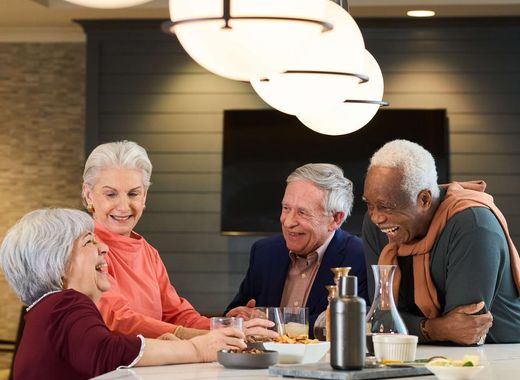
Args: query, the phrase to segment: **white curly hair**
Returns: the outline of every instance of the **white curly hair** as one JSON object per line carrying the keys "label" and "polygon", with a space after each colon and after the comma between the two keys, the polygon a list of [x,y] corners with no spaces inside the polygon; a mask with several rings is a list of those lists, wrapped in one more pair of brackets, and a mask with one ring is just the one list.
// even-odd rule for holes
{"label": "white curly hair", "polygon": [[370,161],[369,169],[375,166],[401,169],[403,173],[403,177],[402,190],[407,193],[413,204],[417,204],[417,196],[421,191],[426,189],[430,191],[434,199],[439,198],[439,188],[437,183],[438,177],[434,159],[431,153],[418,144],[407,140],[398,139],[389,142],[375,152]]}

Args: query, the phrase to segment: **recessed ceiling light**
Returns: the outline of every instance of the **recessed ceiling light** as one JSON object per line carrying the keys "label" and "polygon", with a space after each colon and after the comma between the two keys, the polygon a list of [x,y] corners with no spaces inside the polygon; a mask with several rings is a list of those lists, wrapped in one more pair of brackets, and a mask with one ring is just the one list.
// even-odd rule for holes
{"label": "recessed ceiling light", "polygon": [[430,10],[411,10],[407,12],[407,15],[411,17],[433,17],[435,14],[435,12]]}

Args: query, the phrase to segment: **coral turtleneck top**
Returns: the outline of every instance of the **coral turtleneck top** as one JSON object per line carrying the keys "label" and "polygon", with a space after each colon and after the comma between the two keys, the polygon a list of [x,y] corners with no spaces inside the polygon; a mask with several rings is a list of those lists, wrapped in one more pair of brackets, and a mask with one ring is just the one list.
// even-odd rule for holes
{"label": "coral turtleneck top", "polygon": [[140,334],[150,338],[155,338],[165,333],[173,333],[178,326],[182,326],[201,329],[209,329],[209,319],[199,314],[187,300],[179,296],[171,283],[166,269],[157,250],[150,245],[142,236],[134,232],[128,237],[111,232],[99,223],[95,223],[95,236],[109,247],[109,251],[106,257],[111,288],[104,293],[97,305],[109,329],[124,335]]}

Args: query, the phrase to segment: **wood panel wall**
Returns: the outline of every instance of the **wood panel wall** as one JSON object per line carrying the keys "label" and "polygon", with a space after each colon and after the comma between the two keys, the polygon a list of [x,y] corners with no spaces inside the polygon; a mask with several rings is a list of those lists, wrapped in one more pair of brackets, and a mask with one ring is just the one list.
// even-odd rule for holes
{"label": "wood panel wall", "polygon": [[[192,61],[175,39],[160,32],[158,22],[83,22],[88,35],[87,130],[87,153],[100,142],[124,139],[134,140],[148,149],[154,168],[147,209],[137,229],[159,250],[176,288],[202,312],[212,314],[221,312],[235,293],[246,270],[250,245],[259,237],[222,237],[219,232],[223,110],[269,108],[255,94],[249,84],[225,79],[211,74]],[[359,20],[367,47],[379,62],[385,77],[385,97],[393,108],[447,108],[450,124],[451,174],[453,179],[463,180],[481,178],[487,181],[488,188],[507,217],[515,240],[520,242],[520,141],[519,113],[520,95],[520,24],[517,19],[453,19],[426,21]]]}

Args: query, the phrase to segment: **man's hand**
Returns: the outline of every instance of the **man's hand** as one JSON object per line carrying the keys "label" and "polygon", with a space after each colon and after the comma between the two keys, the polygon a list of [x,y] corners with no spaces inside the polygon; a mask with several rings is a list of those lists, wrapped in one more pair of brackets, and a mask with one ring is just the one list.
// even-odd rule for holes
{"label": "man's hand", "polygon": [[252,299],[247,302],[246,306],[240,306],[232,309],[225,315],[228,317],[241,317],[245,319],[246,321],[250,319],[252,314],[253,309],[256,305],[256,299]]}
{"label": "man's hand", "polygon": [[463,345],[470,345],[482,343],[481,338],[486,336],[487,333],[492,325],[493,319],[492,315],[489,311],[483,314],[476,314],[484,308],[485,304],[482,300],[480,303],[459,306],[452,310],[444,316],[427,320],[425,328],[433,341],[449,341]]}
{"label": "man's hand", "polygon": [[251,336],[265,338],[269,338],[266,340],[272,340],[278,337],[279,335],[278,333],[269,329],[274,326],[274,322],[270,321],[266,319],[259,318],[255,318],[248,321],[244,322],[245,336]]}

